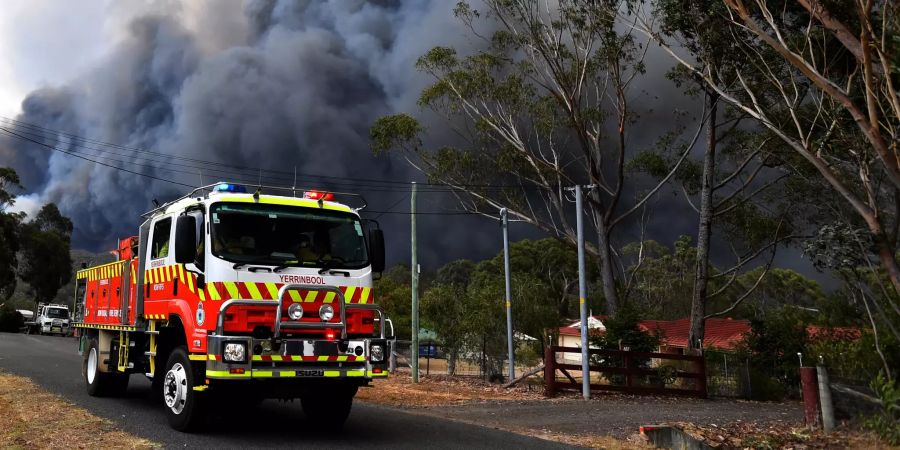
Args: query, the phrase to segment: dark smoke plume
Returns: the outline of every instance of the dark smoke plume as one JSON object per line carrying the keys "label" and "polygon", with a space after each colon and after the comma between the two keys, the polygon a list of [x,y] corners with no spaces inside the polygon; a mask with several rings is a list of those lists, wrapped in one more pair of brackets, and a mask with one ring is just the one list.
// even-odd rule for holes
{"label": "dark smoke plume", "polygon": [[[400,110],[415,111],[415,97],[427,81],[414,71],[414,60],[433,45],[464,45],[465,37],[452,14],[453,2],[415,1],[294,1],[256,0],[247,2],[210,2],[198,10],[126,14],[120,26],[125,35],[94,69],[64,85],[35,90],[24,99],[19,120],[97,140],[174,155],[238,165],[331,176],[407,180],[419,177],[407,165],[372,156],[368,148],[368,126],[379,116]],[[152,199],[166,200],[183,193],[186,188],[121,172],[4,136],[0,140],[0,163],[17,168],[28,191],[42,202],[56,202],[77,226],[73,240],[79,246],[96,251],[111,247],[116,237],[135,233],[140,213],[150,209]],[[93,152],[94,156],[120,166],[192,185],[228,178],[219,172],[180,168],[187,173],[175,172],[158,157],[128,150],[115,150],[126,157]],[[371,192],[371,208],[386,208],[404,195],[400,192]],[[62,136],[46,143],[77,153],[86,151]],[[388,235],[406,236],[406,217],[385,216],[380,220],[394,222],[403,232]],[[262,182],[292,184],[291,178],[275,180],[263,173]],[[297,185],[328,184],[301,178]],[[247,172],[244,179],[256,181],[259,175]],[[401,212],[408,209],[408,200],[397,207]]]}

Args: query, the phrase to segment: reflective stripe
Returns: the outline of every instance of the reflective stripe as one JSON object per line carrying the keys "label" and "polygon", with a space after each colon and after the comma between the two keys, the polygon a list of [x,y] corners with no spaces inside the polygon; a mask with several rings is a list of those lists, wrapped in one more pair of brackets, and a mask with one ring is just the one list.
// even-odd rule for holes
{"label": "reflective stripe", "polygon": [[262,295],[261,294],[257,288],[256,284],[252,282],[245,282],[244,284],[248,291],[250,295],[251,299],[257,300],[261,300],[262,299]]}
{"label": "reflective stripe", "polygon": [[323,374],[326,377],[338,377],[341,375],[340,371],[326,370]]}
{"label": "reflective stripe", "polygon": [[327,292],[323,301],[325,303],[332,303],[335,297],[336,297],[336,293],[332,292]]}
{"label": "reflective stripe", "polygon": [[360,370],[356,371],[347,371],[346,374],[347,377],[361,377],[365,376],[366,371],[364,370]]}
{"label": "reflective stripe", "polygon": [[303,300],[302,299],[299,293],[295,290],[290,290],[288,292],[293,302],[300,302]]}
{"label": "reflective stripe", "polygon": [[190,354],[189,357],[190,360],[199,361],[206,361],[207,359],[207,355],[205,354]]}
{"label": "reflective stripe", "polygon": [[239,291],[234,281],[233,282],[228,281],[223,283],[230,297],[234,299],[239,298],[240,298],[240,296]]}
{"label": "reflective stripe", "polygon": [[246,370],[243,374],[231,373],[228,371],[206,370],[206,377],[217,377],[224,378],[222,377],[233,378],[251,378],[251,372]]}
{"label": "reflective stripe", "polygon": [[209,292],[209,299],[212,300],[221,300],[221,297],[218,292],[215,286],[216,283],[207,283],[207,287]]}
{"label": "reflective stripe", "polygon": [[[352,286],[348,286],[344,288],[344,297],[346,302],[348,303],[352,303],[352,301],[353,295],[356,289],[356,287]],[[326,302],[330,302],[328,301],[326,300]]]}
{"label": "reflective stripe", "polygon": [[268,282],[264,284],[265,288],[267,289],[269,294],[272,299],[278,299],[278,293],[279,289],[274,282]]}

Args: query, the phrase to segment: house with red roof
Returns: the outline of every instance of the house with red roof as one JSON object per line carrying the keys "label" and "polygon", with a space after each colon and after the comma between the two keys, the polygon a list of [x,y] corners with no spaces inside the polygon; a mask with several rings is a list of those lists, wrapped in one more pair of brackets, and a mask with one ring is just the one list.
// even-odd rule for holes
{"label": "house with red roof", "polygon": [[[735,351],[745,340],[751,329],[749,320],[726,318],[707,318],[705,322],[705,340],[701,346],[706,349],[713,348],[726,351]],[[684,318],[675,320],[645,320],[638,324],[640,329],[649,333],[659,333],[661,340],[659,352],[666,353],[682,353],[689,347],[688,340],[690,329],[690,318]],[[815,325],[808,325],[807,330],[810,340],[824,340],[828,339],[847,340],[854,340],[861,338],[861,330],[850,327],[826,327]],[[581,347],[580,334],[580,320],[567,326],[559,328],[559,336],[558,345],[568,347]],[[589,321],[589,333],[604,333],[606,328],[602,323],[603,316],[590,316]],[[568,362],[580,364],[580,354],[567,354],[564,359]]]}

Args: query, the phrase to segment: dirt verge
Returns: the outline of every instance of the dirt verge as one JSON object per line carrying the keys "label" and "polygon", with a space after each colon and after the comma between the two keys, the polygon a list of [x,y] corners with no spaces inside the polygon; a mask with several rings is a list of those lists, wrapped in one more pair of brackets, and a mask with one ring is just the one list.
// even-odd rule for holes
{"label": "dirt verge", "polygon": [[133,436],[118,429],[112,422],[97,417],[57,396],[40,389],[28,378],[16,376],[0,371],[0,443],[0,448],[11,449],[101,448],[153,449],[160,447],[151,441]]}

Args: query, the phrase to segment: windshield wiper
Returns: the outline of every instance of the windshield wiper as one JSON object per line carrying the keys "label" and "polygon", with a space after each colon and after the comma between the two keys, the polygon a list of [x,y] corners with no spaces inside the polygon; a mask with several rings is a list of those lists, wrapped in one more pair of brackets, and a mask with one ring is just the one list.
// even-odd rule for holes
{"label": "windshield wiper", "polygon": [[339,261],[332,259],[331,260],[327,260],[323,261],[323,264],[322,268],[317,273],[321,275],[324,274],[334,268],[339,264]]}

